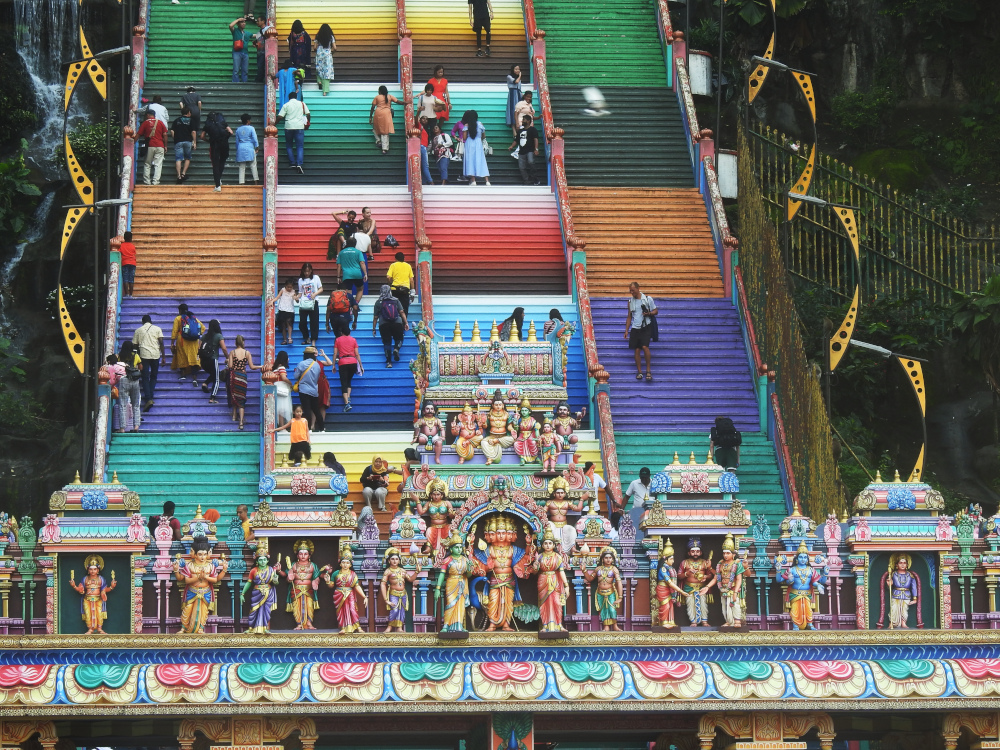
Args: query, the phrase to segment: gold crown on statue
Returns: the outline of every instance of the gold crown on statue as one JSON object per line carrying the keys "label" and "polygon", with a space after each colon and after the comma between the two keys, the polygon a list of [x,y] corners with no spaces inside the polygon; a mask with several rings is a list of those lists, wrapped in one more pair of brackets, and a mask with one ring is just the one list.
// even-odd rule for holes
{"label": "gold crown on statue", "polygon": [[302,551],[307,551],[311,557],[314,551],[314,544],[309,540],[300,540],[295,543],[294,550],[296,554]]}
{"label": "gold crown on statue", "polygon": [[722,551],[728,551],[735,552],[735,543],[733,537],[731,533],[727,533],[722,545]]}
{"label": "gold crown on statue", "polygon": [[462,410],[465,413],[472,413],[473,409],[469,402],[465,402],[464,406]]}
{"label": "gold crown on statue", "polygon": [[554,533],[553,527],[550,525],[545,527],[544,533],[542,537],[542,542],[547,541],[551,541],[554,543],[559,543]]}
{"label": "gold crown on statue", "polygon": [[515,527],[512,521],[501,515],[497,515],[490,518],[490,519],[487,523],[486,532],[514,531]]}
{"label": "gold crown on statue", "polygon": [[665,540],[661,555],[662,558],[665,559],[674,555],[675,554],[674,549],[671,542],[669,538],[665,538]]}
{"label": "gold crown on statue", "polygon": [[570,488],[569,483],[566,478],[560,476],[551,479],[548,485],[548,491],[551,496],[556,490],[561,489],[568,492]]}
{"label": "gold crown on statue", "polygon": [[84,564],[84,568],[89,571],[90,566],[94,566],[98,567],[99,572],[102,571],[105,564],[103,559],[100,555],[92,554],[85,559]]}
{"label": "gold crown on statue", "polygon": [[446,498],[448,494],[448,485],[444,480],[437,478],[430,481],[426,489],[426,497],[429,499],[434,492],[439,492]]}
{"label": "gold crown on statue", "polygon": [[532,408],[529,400],[527,396],[524,396],[520,403],[520,408],[528,408],[529,410]]}
{"label": "gold crown on statue", "polygon": [[390,557],[393,555],[399,556],[401,559],[401,554],[399,549],[394,546],[390,546],[385,552],[383,558],[384,562],[387,564]]}
{"label": "gold crown on statue", "polygon": [[797,550],[797,554],[804,553],[808,554],[809,552],[804,540],[799,543],[800,544]]}
{"label": "gold crown on statue", "polygon": [[464,540],[461,534],[456,529],[447,540],[445,544],[447,548],[449,548],[456,545],[460,546],[464,545]]}
{"label": "gold crown on statue", "polygon": [[598,559],[602,562],[605,555],[608,554],[612,555],[614,561],[617,562],[618,558],[618,553],[613,547],[609,546],[605,546],[600,551]]}

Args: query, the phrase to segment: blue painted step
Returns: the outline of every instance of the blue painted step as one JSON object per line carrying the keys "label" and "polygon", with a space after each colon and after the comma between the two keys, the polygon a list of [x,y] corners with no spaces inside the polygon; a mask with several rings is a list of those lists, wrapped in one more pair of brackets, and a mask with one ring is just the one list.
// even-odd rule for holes
{"label": "blue painted step", "polygon": [[705,298],[691,299],[657,299],[660,339],[651,346],[653,383],[635,381],[634,355],[624,337],[627,301],[623,299],[591,299],[600,362],[611,375],[611,399],[613,423],[616,430],[644,432],[708,432],[717,416],[730,416],[741,431],[760,431],[759,416],[752,375],[740,331],[738,313],[728,299]]}
{"label": "blue painted step", "polygon": [[[171,369],[170,336],[179,303],[186,302],[206,328],[212,318],[220,320],[225,342],[230,349],[234,347],[236,334],[244,335],[246,348],[251,352],[254,364],[260,364],[261,300],[255,297],[177,298],[136,297],[123,300],[119,329],[119,351],[122,341],[131,340],[144,314],[150,314],[154,324],[163,329],[168,363],[160,366],[154,407],[144,414],[141,430],[161,432],[234,432],[238,430],[225,401],[225,390],[220,388],[218,405],[208,404],[208,395],[193,387],[190,379],[181,382],[178,371]],[[246,431],[257,434],[260,422],[260,372],[251,370],[248,374],[248,395],[245,413]],[[197,375],[199,382],[204,382],[205,372],[200,370]]]}

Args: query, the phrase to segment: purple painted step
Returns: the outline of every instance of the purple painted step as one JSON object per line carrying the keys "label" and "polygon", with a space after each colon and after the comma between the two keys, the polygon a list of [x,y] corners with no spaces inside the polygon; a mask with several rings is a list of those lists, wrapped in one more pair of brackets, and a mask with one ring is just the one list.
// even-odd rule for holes
{"label": "purple painted step", "polygon": [[611,376],[611,400],[613,424],[616,430],[674,432],[709,431],[716,416],[730,416],[741,431],[759,431],[760,425],[753,378],[742,339],[737,311],[728,299],[707,298],[687,299],[657,299],[660,341],[651,345],[654,383],[636,381],[634,357],[624,337],[627,299],[591,299],[599,360]]}
{"label": "purple painted step", "polygon": [[[219,319],[226,345],[233,349],[236,335],[243,334],[255,365],[260,363],[261,300],[256,297],[182,298],[139,297],[123,300],[119,331],[119,342],[130,339],[145,313],[151,315],[154,324],[163,329],[167,354],[167,365],[160,367],[154,407],[143,415],[142,430],[160,432],[231,432],[239,430],[237,424],[232,421],[225,399],[225,389],[220,388],[218,405],[208,404],[208,395],[193,387],[190,379],[181,382],[178,371],[170,369],[171,359],[169,338],[179,302],[186,302],[206,327],[212,318]],[[246,430],[258,431],[260,422],[260,372],[255,370],[248,373],[248,397],[245,414]],[[205,372],[198,371],[199,382],[204,382]]]}

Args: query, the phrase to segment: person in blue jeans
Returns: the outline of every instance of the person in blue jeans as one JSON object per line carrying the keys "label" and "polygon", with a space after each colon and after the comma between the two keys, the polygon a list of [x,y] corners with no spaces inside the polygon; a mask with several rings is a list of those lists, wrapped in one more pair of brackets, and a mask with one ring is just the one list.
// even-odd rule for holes
{"label": "person in blue jeans", "polygon": [[299,173],[303,175],[304,147],[304,132],[310,125],[310,112],[305,103],[298,100],[296,92],[292,91],[288,95],[288,99],[282,107],[277,116],[277,122],[284,121],[286,148],[290,166]]}
{"label": "person in blue jeans", "polygon": [[429,121],[426,116],[419,117],[420,133],[420,154],[422,181],[424,185],[434,185],[429,166],[428,148],[430,141],[430,134]]}
{"label": "person in blue jeans", "polygon": [[440,185],[446,185],[448,178],[448,167],[452,154],[453,141],[449,135],[443,131],[440,125],[440,121],[436,120],[431,127],[432,140],[430,149],[437,164],[441,181]]}
{"label": "person in blue jeans", "polygon": [[233,62],[232,82],[248,82],[249,48],[253,42],[253,34],[245,29],[247,20],[254,20],[252,15],[247,15],[236,19],[228,25],[232,34],[233,44],[232,50]]}

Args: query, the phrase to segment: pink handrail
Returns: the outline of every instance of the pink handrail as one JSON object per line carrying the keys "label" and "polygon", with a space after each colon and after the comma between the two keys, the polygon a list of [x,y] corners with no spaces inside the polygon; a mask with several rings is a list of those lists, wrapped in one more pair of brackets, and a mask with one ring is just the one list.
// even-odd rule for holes
{"label": "pink handrail", "polygon": [[[276,0],[268,0],[266,10],[266,23],[264,28],[265,74],[264,190],[265,199],[262,249],[264,253],[276,254],[278,249],[276,237],[276,197],[278,186],[277,166],[279,157],[277,119],[278,105],[277,99],[278,91],[277,81],[278,63],[276,17]],[[263,438],[262,473],[269,474],[275,468],[276,440],[271,430],[276,426],[276,395],[272,387],[263,391],[261,409]],[[264,335],[262,358],[264,365],[271,366],[276,355],[275,324],[274,315],[264,310]],[[277,263],[265,257],[263,272],[263,299],[265,303],[277,286]]]}
{"label": "pink handrail", "polygon": [[771,400],[775,418],[776,436],[785,468],[788,485],[793,505],[793,515],[801,515],[801,505],[795,479],[789,448],[787,443],[784,425],[777,393],[771,393]]}
{"label": "pink handrail", "polygon": [[751,316],[741,270],[738,266],[734,271],[735,282],[739,304],[742,309],[742,316],[746,324],[752,357],[753,357],[755,374],[760,375],[765,374],[767,369],[761,358],[757,341],[754,324]]}
{"label": "pink handrail", "polygon": [[[703,136],[698,124],[697,115],[690,86],[690,82],[684,59],[681,55],[675,55],[674,60],[677,83],[680,88],[680,97],[685,120],[692,144],[699,142]],[[711,133],[707,131],[709,138]]]}

